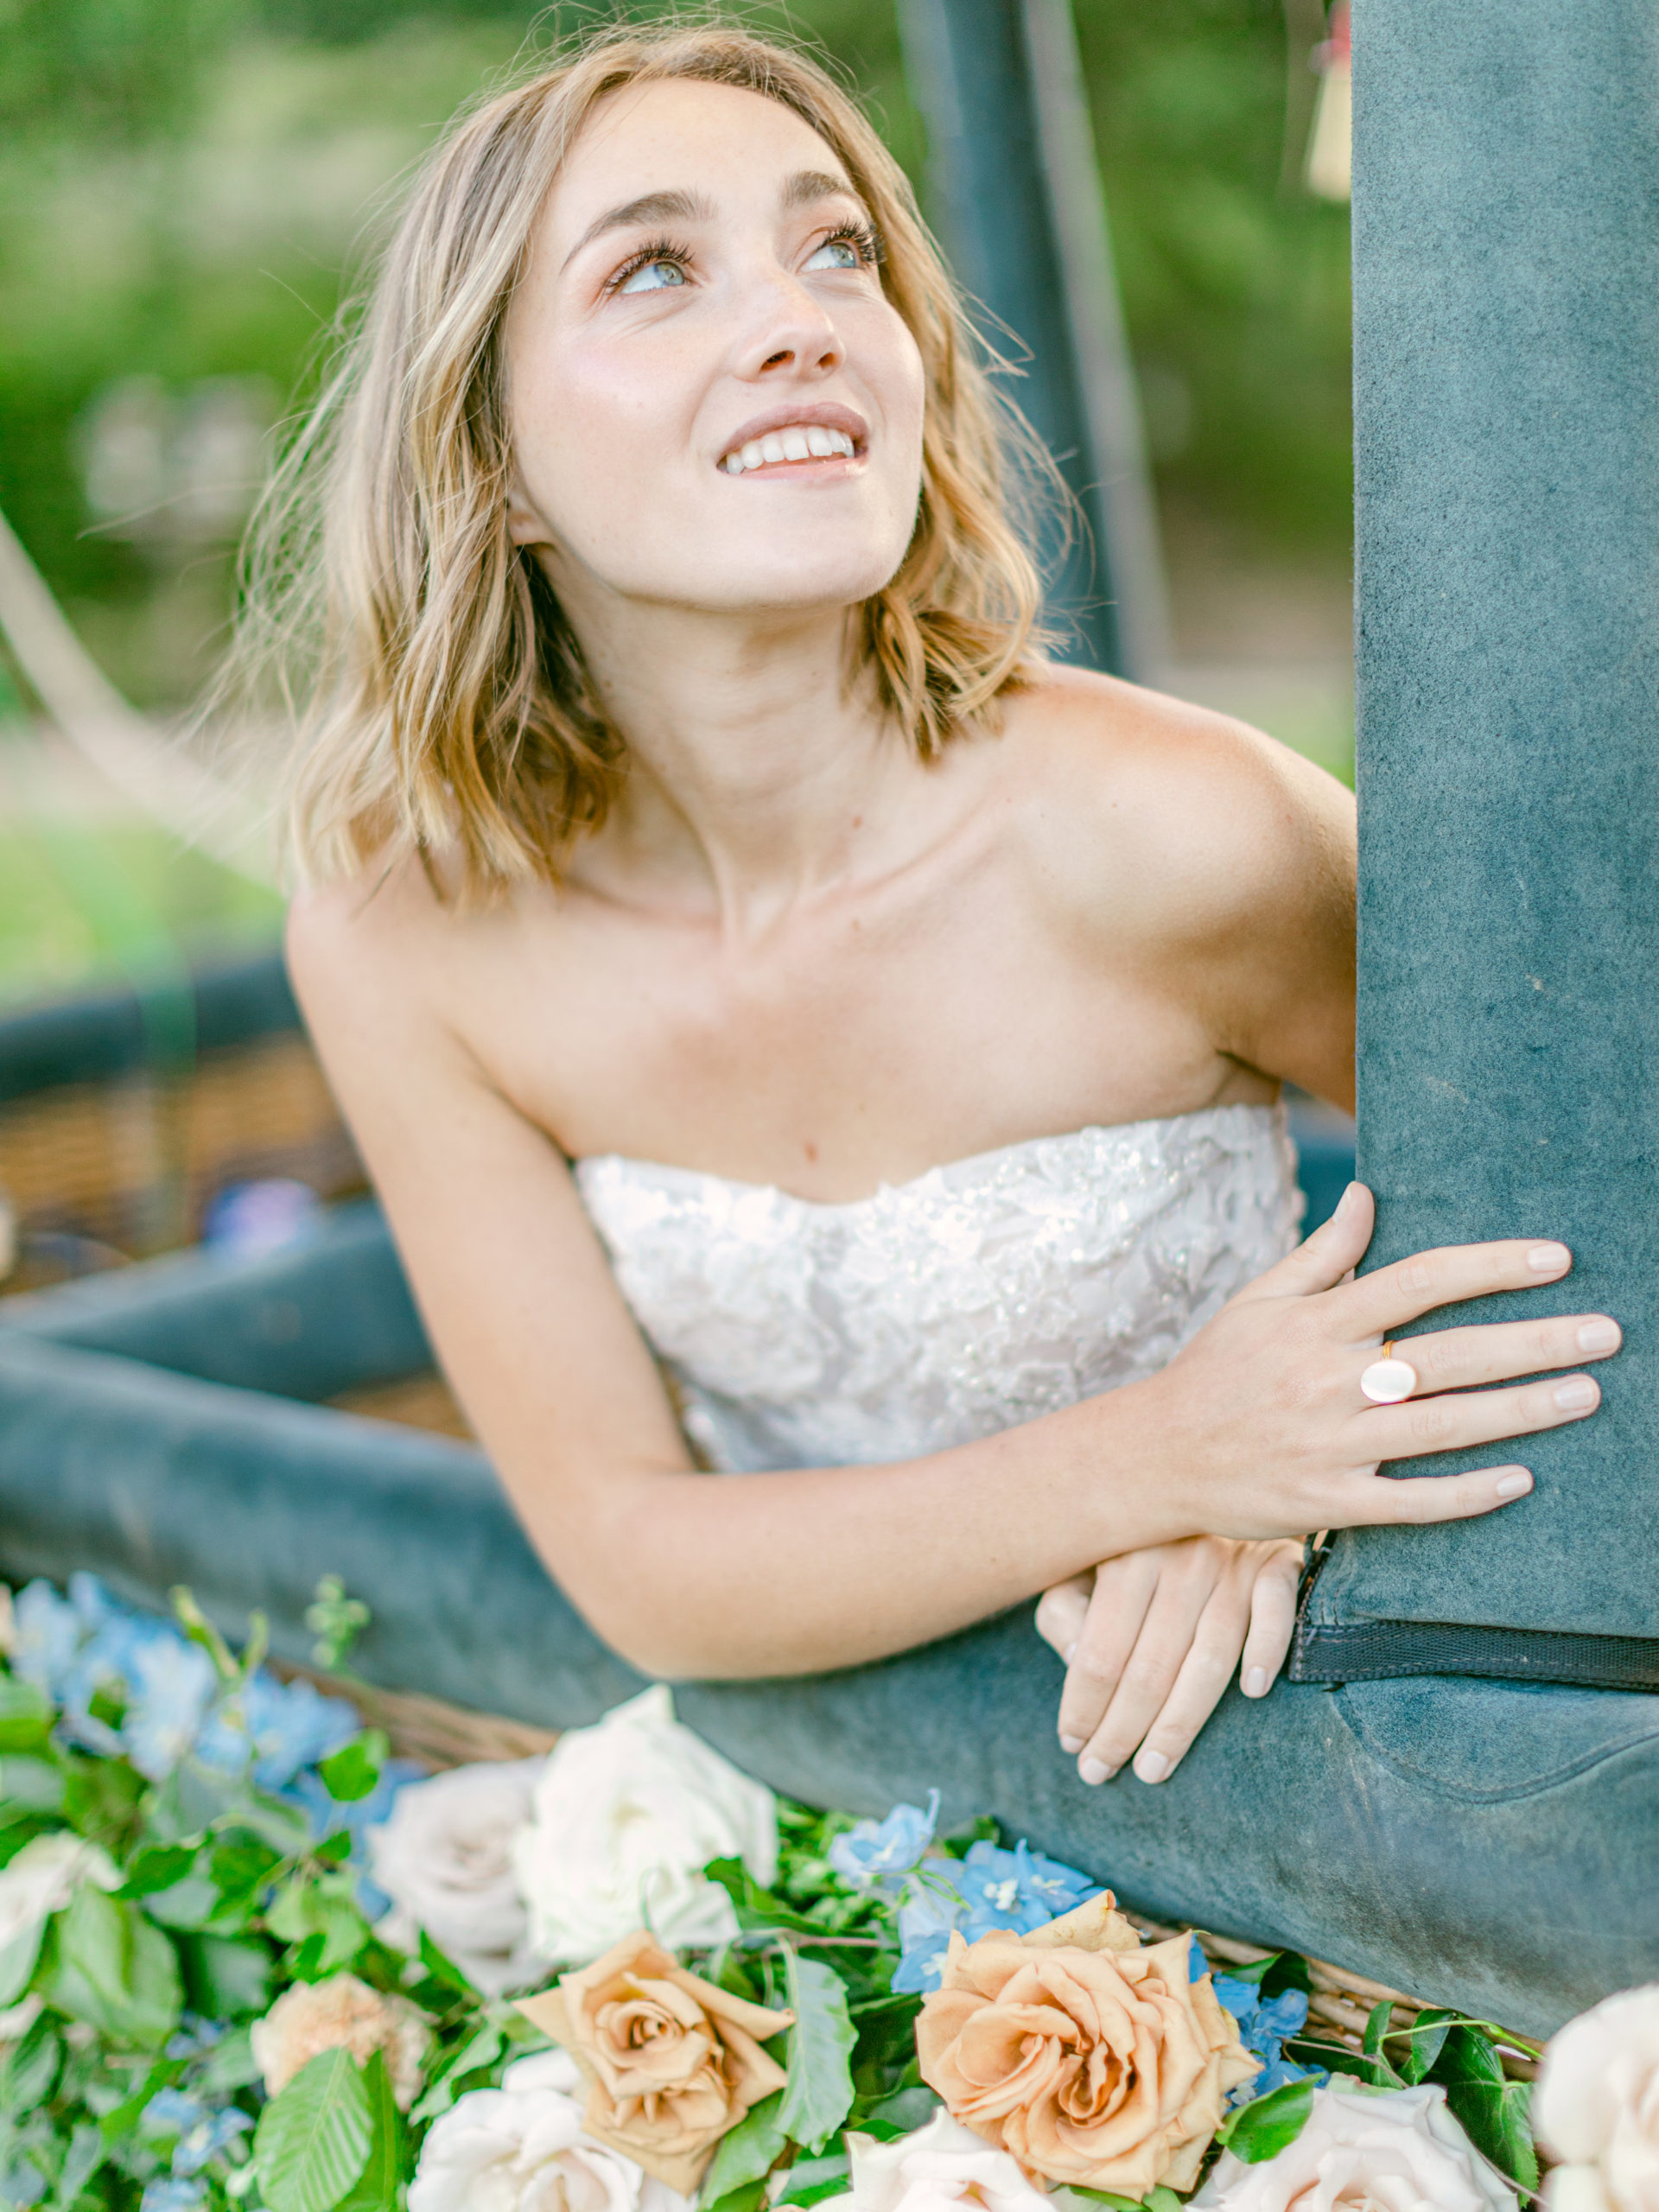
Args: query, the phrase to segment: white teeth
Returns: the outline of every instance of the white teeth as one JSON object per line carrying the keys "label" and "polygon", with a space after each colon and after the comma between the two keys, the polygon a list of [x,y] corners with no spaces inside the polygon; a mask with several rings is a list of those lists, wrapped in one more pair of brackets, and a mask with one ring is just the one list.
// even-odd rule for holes
{"label": "white teeth", "polygon": [[770,432],[728,454],[719,465],[727,473],[735,475],[768,465],[837,456],[854,458],[856,451],[852,438],[840,430],[816,425],[788,425],[780,431]]}

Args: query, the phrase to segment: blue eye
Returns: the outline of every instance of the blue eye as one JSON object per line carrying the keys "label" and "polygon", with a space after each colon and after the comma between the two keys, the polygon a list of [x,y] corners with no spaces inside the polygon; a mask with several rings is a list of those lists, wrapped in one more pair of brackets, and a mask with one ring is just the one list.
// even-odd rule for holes
{"label": "blue eye", "polygon": [[619,289],[622,293],[633,294],[683,285],[685,282],[684,271],[677,263],[666,257],[658,257],[647,262],[631,273]]}
{"label": "blue eye", "polygon": [[852,238],[842,237],[830,238],[815,251],[805,264],[806,270],[823,269],[856,270],[861,264],[857,246]]}

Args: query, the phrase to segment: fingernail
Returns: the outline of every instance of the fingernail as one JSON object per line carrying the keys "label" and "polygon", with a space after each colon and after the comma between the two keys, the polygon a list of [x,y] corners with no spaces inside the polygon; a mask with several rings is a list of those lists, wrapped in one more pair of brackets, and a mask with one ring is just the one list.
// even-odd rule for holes
{"label": "fingernail", "polygon": [[1155,1751],[1143,1749],[1135,1762],[1134,1771],[1146,1783],[1160,1783],[1170,1770],[1170,1762],[1166,1756]]}
{"label": "fingernail", "polygon": [[1580,1377],[1568,1380],[1557,1387],[1554,1394],[1555,1407],[1563,1411],[1585,1410],[1597,1403],[1599,1395],[1598,1386],[1589,1379]]}
{"label": "fingernail", "polygon": [[1079,1767],[1080,1778],[1089,1786],[1097,1786],[1109,1778],[1115,1770],[1096,1758],[1087,1758],[1081,1761]]}
{"label": "fingernail", "polygon": [[1531,1249],[1527,1255],[1529,1267],[1535,1272],[1545,1274],[1554,1274],[1561,1272],[1571,1263],[1571,1253],[1564,1245],[1553,1243],[1540,1244]]}
{"label": "fingernail", "polygon": [[1253,1698],[1258,1698],[1266,1694],[1268,1685],[1268,1677],[1267,1670],[1260,1666],[1250,1669],[1243,1685],[1245,1694]]}
{"label": "fingernail", "polygon": [[1605,1319],[1586,1322],[1578,1332],[1578,1346],[1586,1354],[1613,1351],[1621,1341],[1621,1331],[1617,1324]]}
{"label": "fingernail", "polygon": [[1068,1667],[1071,1664],[1077,1648],[1076,1641],[1065,1648],[1063,1653],[1063,1662]]}
{"label": "fingernail", "polygon": [[1344,1189],[1334,1211],[1341,1212],[1349,1208],[1355,1200],[1361,1187],[1357,1181],[1351,1181]]}
{"label": "fingernail", "polygon": [[1533,1488],[1533,1479],[1529,1472],[1524,1470],[1515,1470],[1499,1478],[1495,1486],[1497,1497],[1507,1499],[1524,1495]]}
{"label": "fingernail", "polygon": [[1076,1756],[1082,1749],[1084,1739],[1075,1736],[1062,1733],[1058,1738],[1062,1749],[1068,1756]]}

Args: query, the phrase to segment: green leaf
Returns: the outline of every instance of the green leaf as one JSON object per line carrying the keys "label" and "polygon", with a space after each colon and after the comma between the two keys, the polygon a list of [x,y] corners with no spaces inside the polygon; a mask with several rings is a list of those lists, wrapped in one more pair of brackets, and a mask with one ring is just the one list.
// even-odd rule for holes
{"label": "green leaf", "polygon": [[1440,2056],[1449,2030],[1459,2018],[1454,2012],[1443,2008],[1425,2008],[1409,2030],[1400,2031],[1408,2038],[1406,2050],[1398,2062],[1398,2069],[1407,2082],[1414,2085],[1421,2082]]}
{"label": "green leaf", "polygon": [[195,1865],[196,1849],[186,1844],[168,1844],[142,1848],[129,1863],[120,1896],[130,1898],[143,1897],[168,1891],[179,1883]]}
{"label": "green leaf", "polygon": [[227,2094],[263,2079],[263,2069],[253,2053],[250,2031],[246,2026],[232,2030],[214,2045],[200,2076],[200,2087],[210,2094]]}
{"label": "green leaf", "polygon": [[10,2053],[0,2070],[0,2113],[22,2115],[43,2107],[50,2094],[62,2056],[62,2045],[48,2015],[41,2014]]}
{"label": "green leaf", "polygon": [[423,1929],[419,1934],[418,1957],[432,1976],[452,1989],[476,2001],[480,2000],[480,1993],[461,1969],[454,1964]]}
{"label": "green leaf", "polygon": [[116,2043],[151,2050],[162,2044],[176,2026],[183,2001],[177,1961],[171,1941],[135,1909],[88,1882],[82,1884],[53,1925],[52,1969],[43,1992],[49,2005],[91,2025]]}
{"label": "green leaf", "polygon": [[254,2138],[254,2156],[261,2190],[272,2212],[333,2212],[368,2168],[376,2138],[370,2094],[362,2073],[348,2053],[337,2048],[320,2053],[264,2107]]}
{"label": "green leaf", "polygon": [[787,2137],[809,2152],[819,2152],[846,2118],[855,2094],[849,2062],[857,2035],[849,2014],[845,1986],[833,1969],[821,1961],[790,1949],[785,1958],[787,2004],[796,2015],[796,2024],[789,2031],[787,2080],[779,2120]]}
{"label": "green leaf", "polygon": [[0,1758],[0,1801],[9,1815],[22,1812],[46,1814],[61,1813],[66,1802],[67,1778],[62,1766],[51,1758],[22,1754],[10,1754]]}
{"label": "green leaf", "polygon": [[754,1881],[741,1860],[732,1857],[710,1860],[702,1870],[705,1878],[725,1888],[734,1904],[740,1926],[744,1929],[784,1929],[816,1935],[823,1933],[820,1924],[798,1911]]}
{"label": "green leaf", "polygon": [[1104,2205],[1112,2212],[1141,2212],[1141,2201],[1077,2185],[1055,2187],[1048,2193],[1056,2212],[1093,2212],[1093,2208]]}
{"label": "green leaf", "polygon": [[1216,2141],[1247,2164],[1261,2163],[1276,2155],[1296,2139],[1312,2113],[1315,2084],[1311,2081],[1286,2082],[1277,2088],[1236,2108],[1217,2133]]}
{"label": "green leaf", "polygon": [[396,2212],[403,2149],[402,2123],[381,2050],[372,2052],[363,2073],[371,2110],[372,2134],[370,2153],[360,2177],[337,2207],[337,2212]]}
{"label": "green leaf", "polygon": [[65,2207],[73,2206],[85,2187],[105,2163],[108,2147],[101,2128],[94,2122],[75,2126],[58,2182],[56,2202]]}
{"label": "green leaf", "polygon": [[178,1946],[191,2011],[211,2019],[245,2019],[265,2012],[272,2000],[275,1963],[268,1946],[256,1939],[200,1933],[183,1936]]}
{"label": "green leaf", "polygon": [[784,2148],[788,2137],[779,2119],[786,2092],[779,2090],[750,2109],[738,2126],[721,2139],[702,2182],[700,2202],[710,2210],[727,2196],[754,2182],[764,2180]]}
{"label": "green leaf", "polygon": [[378,1783],[383,1765],[390,1753],[390,1742],[384,1732],[377,1729],[365,1730],[318,1765],[317,1770],[331,1796],[338,1802],[357,1802],[369,1796]]}
{"label": "green leaf", "polygon": [[266,1925],[282,1942],[298,1946],[304,1957],[293,1961],[293,1971],[302,1979],[319,1979],[351,1961],[371,1939],[371,1931],[350,1894],[353,1885],[350,1875],[308,1879],[302,1874],[283,1885],[266,1915]]}
{"label": "green leaf", "polygon": [[486,2023],[465,2041],[433,2079],[410,2113],[410,2121],[418,2124],[435,2119],[452,2106],[467,2074],[493,2066],[502,2052],[504,2039],[500,2028]]}
{"label": "green leaf", "polygon": [[940,2107],[941,2100],[927,2086],[912,2084],[901,2088],[874,2103],[858,2124],[861,2129],[882,2140],[893,2139],[927,2123]]}
{"label": "green leaf", "polygon": [[123,2101],[102,2116],[101,2127],[105,2141],[114,2143],[130,2134],[137,2127],[151,2101],[157,2092],[177,2082],[186,2070],[184,2062],[163,2059],[150,2066]]}
{"label": "green leaf", "polygon": [[56,1717],[55,1708],[41,1690],[14,1675],[0,1675],[0,1753],[36,1753],[46,1750]]}
{"label": "green leaf", "polygon": [[1393,2008],[1391,2001],[1384,1999],[1376,2005],[1370,2014],[1363,2038],[1363,2051],[1370,2063],[1370,2079],[1378,2086],[1402,2087],[1407,2085],[1387,2056],[1383,2042],[1389,2032]]}
{"label": "green leaf", "polygon": [[1528,2120],[1532,2084],[1506,2079],[1497,2049],[1484,2031],[1466,2023],[1450,2025],[1431,2074],[1446,2087],[1448,2106],[1483,2154],[1528,2193],[1537,2192],[1540,2169]]}
{"label": "green leaf", "polygon": [[1184,2202],[1173,2190],[1159,2185],[1148,2190],[1143,2202],[1147,2212],[1185,2212]]}
{"label": "green leaf", "polygon": [[746,2183],[706,2205],[704,2212],[759,2212],[765,2200],[766,2184],[764,2178]]}
{"label": "green leaf", "polygon": [[798,2159],[789,2170],[785,2186],[776,2203],[810,2207],[828,2197],[846,2195],[851,2161],[846,2152],[831,2156]]}
{"label": "green leaf", "polygon": [[34,1974],[46,1931],[46,1923],[35,1923],[0,1948],[0,2005],[11,2005],[23,1994]]}

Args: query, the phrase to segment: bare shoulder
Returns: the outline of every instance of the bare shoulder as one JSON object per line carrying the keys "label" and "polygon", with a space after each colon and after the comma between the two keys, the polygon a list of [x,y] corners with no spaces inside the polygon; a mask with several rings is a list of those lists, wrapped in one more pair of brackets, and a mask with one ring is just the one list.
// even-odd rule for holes
{"label": "bare shoulder", "polygon": [[1332,901],[1351,905],[1354,868],[1353,798],[1335,779],[1276,741],[1227,715],[1111,677],[1052,664],[1009,702],[1007,721],[1008,790],[1044,868],[1062,893],[1072,888],[1094,909],[1109,885],[1124,889],[1141,914],[1185,938],[1229,927],[1241,914],[1276,908],[1328,911]]}
{"label": "bare shoulder", "polygon": [[360,874],[302,888],[290,903],[284,937],[289,971],[308,1024],[327,1058],[372,1047],[391,1033],[438,1028],[443,979],[459,954],[457,920],[417,856],[409,855],[368,866]]}

